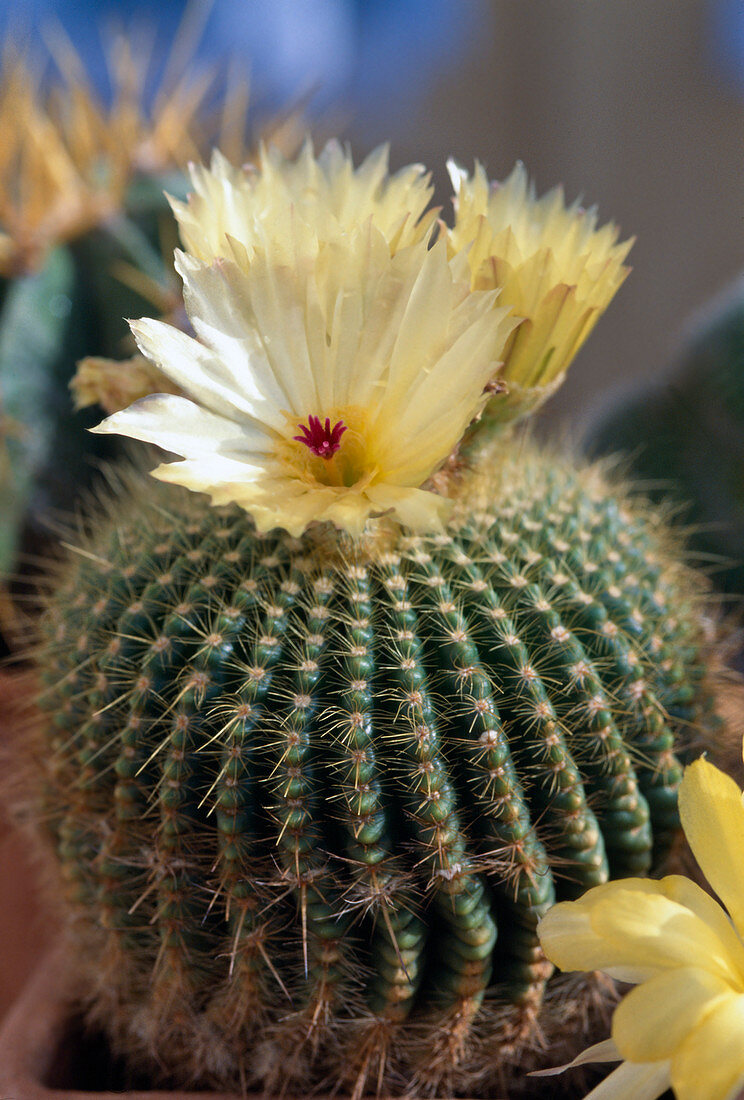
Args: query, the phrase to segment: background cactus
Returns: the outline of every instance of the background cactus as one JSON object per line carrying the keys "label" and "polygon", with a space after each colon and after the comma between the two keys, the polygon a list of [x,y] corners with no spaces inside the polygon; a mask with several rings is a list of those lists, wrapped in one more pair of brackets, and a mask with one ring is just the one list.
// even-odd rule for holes
{"label": "background cactus", "polygon": [[[174,83],[171,66],[153,82],[146,55],[134,58],[126,35],[119,33],[110,44],[111,102],[102,104],[71,44],[56,36],[59,71],[45,83],[23,57],[8,49],[0,82],[0,119],[5,137],[0,165],[0,571],[6,576],[15,566],[24,530],[39,542],[39,519],[53,507],[71,508],[83,488],[90,485],[101,458],[114,455],[114,447],[88,434],[98,415],[88,410],[72,416],[69,389],[78,360],[86,356],[121,358],[135,351],[125,318],[152,311],[178,319],[182,311],[180,288],[175,285],[171,257],[177,231],[165,192],[183,199],[187,188],[182,171],[189,160],[198,159],[217,140],[239,160],[247,154],[246,85],[217,89],[206,74],[182,70],[195,44],[185,42],[194,29],[186,24],[173,45],[179,75]],[[275,141],[293,143],[291,118],[271,128]],[[94,403],[96,397],[78,392],[78,405]]]}
{"label": "background cactus", "polygon": [[609,878],[659,870],[677,829],[676,793],[683,760],[700,738],[716,734],[710,675],[715,632],[700,605],[706,582],[685,567],[661,516],[607,484],[599,467],[580,468],[524,444],[506,460],[489,449],[459,487],[456,516],[444,536],[418,537],[384,533],[359,541],[316,526],[297,540],[278,530],[261,536],[239,507],[216,508],[178,488],[121,485],[107,515],[81,543],[44,618],[40,656],[48,721],[26,748],[34,808],[56,860],[90,1012],[136,1066],[181,1083],[308,1090],[312,1087],[494,1089],[536,1063],[540,1035],[548,1035],[552,1060],[571,1027],[578,1046],[588,1004],[551,976],[534,931],[547,906]]}
{"label": "background cactus", "polygon": [[627,452],[633,473],[652,482],[648,492],[657,499],[673,497],[686,506],[678,514],[691,529],[690,544],[709,558],[714,582],[729,593],[744,593],[744,280],[739,279],[723,297],[709,307],[691,330],[685,348],[663,384],[634,397],[612,411],[593,433],[589,445],[592,453]]}
{"label": "background cactus", "polygon": [[78,359],[94,352],[118,356],[129,347],[129,332],[123,317],[153,304],[117,277],[125,265],[146,274],[156,286],[167,287],[168,273],[156,242],[138,221],[153,223],[170,220],[159,185],[153,184],[150,203],[139,200],[131,211],[125,195],[125,208],[101,226],[91,229],[74,242],[54,246],[39,261],[39,267],[0,279],[0,398],[3,421],[0,436],[3,466],[0,481],[0,569],[6,572],[14,565],[21,533],[30,508],[32,523],[53,504],[70,507],[82,487],[90,484],[93,472],[92,458],[113,454],[112,449],[85,432],[97,419],[90,411],[74,417],[71,413],[69,387]]}

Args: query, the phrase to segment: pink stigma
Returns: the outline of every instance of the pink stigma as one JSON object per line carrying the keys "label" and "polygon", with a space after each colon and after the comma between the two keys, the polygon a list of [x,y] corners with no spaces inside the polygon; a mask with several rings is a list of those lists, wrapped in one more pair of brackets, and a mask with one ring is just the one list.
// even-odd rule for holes
{"label": "pink stigma", "polygon": [[330,418],[325,418],[325,427],[318,416],[308,415],[308,425],[298,424],[298,427],[303,434],[292,438],[297,441],[303,443],[316,455],[325,459],[330,459],[339,450],[341,437],[347,428],[342,421],[338,421],[331,429]]}

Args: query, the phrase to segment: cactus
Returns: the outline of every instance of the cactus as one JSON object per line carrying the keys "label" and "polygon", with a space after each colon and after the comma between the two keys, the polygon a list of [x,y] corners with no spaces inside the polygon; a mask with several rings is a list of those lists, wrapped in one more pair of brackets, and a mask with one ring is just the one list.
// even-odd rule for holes
{"label": "cactus", "polygon": [[537,1063],[544,1038],[557,1051],[584,1037],[593,995],[601,1008],[612,994],[553,979],[535,931],[548,907],[609,879],[658,872],[678,834],[677,792],[685,759],[699,740],[719,735],[710,674],[717,633],[704,609],[705,581],[689,570],[662,517],[602,474],[538,447],[508,427],[549,394],[626,271],[616,231],[554,193],[536,201],[520,169],[494,204],[483,172],[457,173],[459,233],[434,226],[428,180],[415,165],[389,178],[384,150],[356,168],[334,143],[317,158],[308,144],[294,163],[265,150],[260,168],[244,175],[220,157],[194,172],[195,197],[174,207],[189,251],[176,256],[194,337],[152,319],[132,323],[140,349],[181,392],[147,396],[97,428],[156,443],[184,457],[153,472],[166,486],[124,474],[99,517],[85,525],[42,621],[39,655],[46,720],[25,746],[27,797],[54,860],[83,1002],[133,1068],[172,1083],[271,1090],[500,1091]]}
{"label": "cactus", "polygon": [[[165,191],[178,198],[185,194],[184,165],[218,138],[233,144],[236,156],[245,156],[245,103],[239,87],[222,126],[210,120],[209,81],[191,74],[172,87],[157,87],[154,108],[147,107],[144,87],[154,77],[141,57],[135,60],[125,35],[119,33],[110,44],[111,105],[103,107],[87,80],[82,62],[56,32],[61,71],[45,86],[22,57],[8,49],[0,85],[0,109],[5,145],[0,174],[0,566],[3,575],[14,568],[26,524],[39,536],[40,519],[51,507],[72,509],[83,487],[91,485],[94,466],[115,449],[85,432],[97,418],[88,411],[71,416],[68,390],[78,359],[94,355],[120,358],[132,344],[125,318],[155,308],[168,316],[182,306],[169,257],[177,235]],[[174,54],[189,48],[185,40],[174,44]],[[184,25],[185,38],[194,30]]]}
{"label": "cactus", "polygon": [[[112,449],[85,436],[93,416],[71,417],[67,389],[79,357],[96,352],[119,356],[130,338],[123,317],[151,303],[143,293],[132,290],[119,278],[126,265],[140,273],[140,286],[167,287],[169,266],[162,258],[157,232],[168,212],[163,186],[184,187],[176,172],[179,153],[185,156],[190,119],[177,135],[145,115],[131,60],[112,74],[116,100],[109,110],[101,107],[83,77],[79,58],[44,91],[24,58],[8,50],[0,86],[0,109],[7,146],[0,173],[0,401],[3,465],[1,481],[0,568],[5,574],[14,566],[21,536],[30,512],[34,525],[50,505],[72,507],[75,492],[91,481],[91,456],[112,455]],[[144,153],[150,141],[151,167],[144,167]],[[68,96],[64,109],[60,109],[59,95]]]}
{"label": "cactus", "polygon": [[691,529],[690,543],[710,564],[712,577],[718,587],[731,594],[744,593],[744,282],[740,278],[722,298],[710,306],[691,330],[682,354],[663,382],[612,410],[588,441],[591,453],[627,452],[633,474],[650,481],[649,492],[654,498],[673,497],[684,506],[678,514]]}
{"label": "cactus", "polygon": [[124,210],[115,221],[89,232],[72,244],[55,246],[42,258],[40,269],[9,276],[0,289],[0,398],[4,429],[0,434],[4,460],[0,489],[4,505],[0,512],[0,568],[6,573],[15,563],[19,543],[30,512],[34,527],[52,504],[70,509],[82,487],[90,484],[94,459],[113,455],[111,446],[92,439],[85,431],[97,418],[89,413],[71,416],[68,388],[78,359],[97,351],[118,356],[126,347],[128,332],[122,315],[142,310],[146,299],[117,280],[116,265],[126,263],[157,278],[161,286],[167,283],[167,268],[154,247]]}
{"label": "cactus", "polygon": [[499,1006],[513,1005],[507,1024],[535,1014],[549,974],[534,931],[549,904],[613,877],[657,870],[678,825],[676,795],[684,753],[712,721],[705,671],[710,644],[699,609],[701,583],[677,563],[658,517],[609,490],[599,474],[529,450],[480,482],[445,535],[345,542],[313,529],[297,540],[278,530],[262,536],[238,507],[215,508],[176,488],[145,494],[141,483],[118,495],[110,517],[81,548],[44,620],[44,706],[52,718],[38,746],[43,818],[57,853],[79,957],[90,969],[93,1010],[135,1060],[192,1083],[272,1087],[384,1078],[387,1088],[413,1077],[425,1084],[449,1074],[498,1077],[500,1026],[493,1024],[489,1062],[471,1037]]}

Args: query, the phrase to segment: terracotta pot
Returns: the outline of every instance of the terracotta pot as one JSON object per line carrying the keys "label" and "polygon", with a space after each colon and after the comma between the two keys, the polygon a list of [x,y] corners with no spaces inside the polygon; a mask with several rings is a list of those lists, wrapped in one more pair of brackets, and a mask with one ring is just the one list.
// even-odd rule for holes
{"label": "terracotta pot", "polygon": [[[43,956],[31,979],[0,1027],[0,1098],[11,1100],[151,1100],[251,1100],[251,1097],[205,1092],[149,1090],[145,1084],[123,1093],[124,1069],[112,1057],[102,1037],[87,1036],[65,993],[69,968],[62,949],[58,946]],[[280,1100],[263,1095],[252,1100]],[[312,1100],[331,1100],[330,1097],[314,1096]]]}
{"label": "terracotta pot", "polygon": [[[116,1079],[120,1068],[110,1056],[103,1041],[85,1035],[64,993],[66,985],[66,966],[63,950],[56,948],[44,956],[22,994],[8,1014],[0,1031],[0,1096],[20,1100],[93,1100],[97,1096],[114,1098],[115,1094],[122,1095]],[[130,1100],[184,1100],[193,1094],[135,1090],[127,1094]],[[194,1100],[207,1100],[219,1094],[193,1093]],[[220,1100],[241,1100],[223,1095]]]}
{"label": "terracotta pot", "polygon": [[52,939],[52,919],[41,903],[38,869],[35,865],[34,847],[29,838],[14,828],[5,813],[8,804],[15,801],[16,789],[10,764],[15,744],[23,736],[32,717],[29,701],[37,694],[34,679],[27,671],[0,669],[0,806],[0,1022],[18,995],[41,955],[45,952]]}

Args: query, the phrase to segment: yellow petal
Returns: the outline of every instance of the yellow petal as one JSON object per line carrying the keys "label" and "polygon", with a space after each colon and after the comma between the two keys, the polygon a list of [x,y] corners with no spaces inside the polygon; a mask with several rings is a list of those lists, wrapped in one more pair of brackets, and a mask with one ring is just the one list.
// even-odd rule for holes
{"label": "yellow petal", "polygon": [[629,992],[613,1013],[612,1035],[623,1057],[637,1063],[670,1059],[679,1045],[716,1005],[722,997],[730,995],[731,987],[720,977],[700,968],[682,967],[658,974]]}
{"label": "yellow petal", "polygon": [[734,781],[702,757],[685,769],[679,793],[679,806],[682,823],[689,844],[705,876],[726,907],[739,933],[744,936],[744,810],[740,789]]}
{"label": "yellow petal", "polygon": [[[164,322],[151,319],[142,319],[130,324],[135,339],[142,353],[156,364],[183,392],[210,411],[234,419],[242,416],[255,417],[259,407],[264,420],[268,418],[273,404],[266,408],[266,402],[257,405],[256,385],[251,377],[243,385],[235,386],[224,364],[211,350],[193,338]],[[283,422],[278,418],[276,424]]]}
{"label": "yellow petal", "polygon": [[[527,392],[552,384],[563,375],[629,271],[622,265],[632,242],[618,243],[618,231],[611,225],[597,228],[597,210],[583,210],[577,203],[567,207],[560,187],[538,199],[521,163],[504,182],[490,187],[483,167],[477,163],[472,178],[452,162],[448,164],[455,193],[455,223],[444,235],[453,253],[467,254],[473,288],[500,287],[499,306],[511,306],[514,316],[525,319],[506,351],[502,376]],[[527,410],[515,398],[499,407],[499,419],[515,418]],[[530,394],[530,403],[534,408],[535,394]]]}
{"label": "yellow petal", "polygon": [[732,995],[720,1003],[690,1034],[677,1050],[671,1062],[671,1079],[677,1100],[725,1100],[744,1083],[744,995]]}
{"label": "yellow petal", "polygon": [[186,203],[171,201],[184,244],[193,255],[208,262],[231,255],[229,236],[242,243],[245,262],[249,267],[255,249],[268,239],[287,245],[293,232],[300,232],[306,240],[342,238],[370,219],[385,238],[390,253],[428,237],[436,216],[436,210],[425,211],[433,190],[421,165],[412,165],[389,177],[387,147],[379,147],[355,170],[349,154],[336,142],[330,142],[316,160],[309,140],[294,160],[288,160],[274,147],[260,149],[260,171],[237,169],[216,151],[209,168],[198,167],[191,170],[195,192]]}
{"label": "yellow petal", "polygon": [[[744,988],[744,945],[723,908],[704,890],[696,883],[684,876],[672,875],[662,879],[659,884],[664,895],[693,911],[712,929],[721,942],[731,963],[737,968]],[[690,960],[697,963],[701,960]]]}
{"label": "yellow petal", "polygon": [[[213,353],[210,371],[215,383],[250,398],[251,413],[271,423],[271,407],[293,408],[293,395],[301,388],[300,365],[298,361],[296,375],[290,382],[278,375],[270,354],[261,339],[261,332],[256,322],[251,290],[243,273],[233,264],[228,261],[209,267],[177,251],[175,265],[184,282],[184,300],[190,320],[198,337]],[[304,398],[312,403],[314,393]]]}
{"label": "yellow petal", "polygon": [[584,1064],[620,1061],[622,1057],[613,1039],[609,1038],[587,1048],[578,1055],[570,1062],[558,1067],[554,1067],[538,1071],[533,1071],[528,1074],[532,1077],[545,1077],[558,1075],[569,1069],[577,1067]]}
{"label": "yellow petal", "polygon": [[179,462],[164,463],[152,470],[152,475],[161,481],[184,486],[192,491],[209,493],[215,501],[220,497],[219,503],[237,502],[237,493],[242,492],[254,494],[258,492],[255,486],[260,480],[264,469],[256,462],[242,461],[214,454],[206,454],[195,459],[189,459]]}
{"label": "yellow petal", "polygon": [[732,959],[725,944],[714,929],[691,910],[658,893],[618,890],[613,896],[601,898],[590,910],[590,920],[593,931],[630,964],[655,968],[660,970],[689,965],[690,961],[704,961],[705,968],[732,984],[740,982],[738,959]]}
{"label": "yellow petal", "polygon": [[366,495],[372,504],[381,512],[392,510],[400,522],[414,530],[441,530],[452,508],[452,501],[431,492],[415,489],[403,489],[396,486],[382,484],[368,488]]}
{"label": "yellow petal", "polygon": [[176,395],[154,394],[140,399],[126,409],[113,414],[90,431],[99,434],[121,434],[142,441],[151,443],[178,454],[203,460],[218,451],[234,455],[264,453],[270,449],[271,443],[267,435],[245,419],[240,424],[208,411],[188,399]]}
{"label": "yellow petal", "polygon": [[668,1062],[639,1064],[624,1062],[602,1082],[586,1095],[585,1100],[656,1100],[666,1092],[670,1085],[669,1066]]}
{"label": "yellow petal", "polygon": [[591,889],[579,901],[560,903],[549,910],[537,929],[548,959],[564,970],[601,970],[621,981],[640,982],[662,970],[705,960],[704,966],[735,986],[742,981],[743,947],[721,908],[696,885],[680,876],[670,876],[662,880],[632,879],[615,881]]}
{"label": "yellow petal", "polygon": [[[642,981],[656,972],[656,966],[641,966],[632,953],[598,935],[591,922],[592,907],[610,887],[610,897],[620,883],[608,883],[590,890],[579,902],[562,902],[555,905],[547,912],[538,925],[538,933],[542,947],[548,959],[564,971],[601,970],[618,980],[632,983]],[[658,885],[650,880],[627,880],[622,884],[629,888],[656,890]]]}

